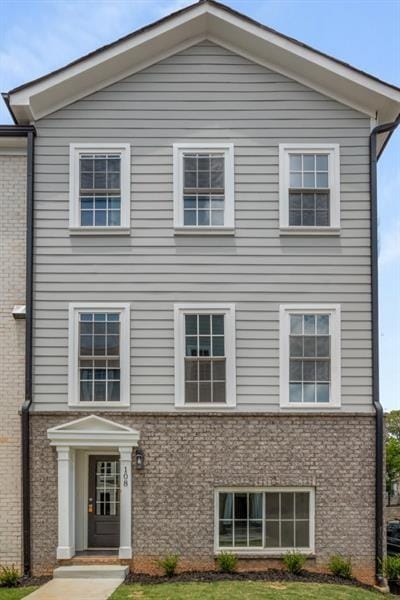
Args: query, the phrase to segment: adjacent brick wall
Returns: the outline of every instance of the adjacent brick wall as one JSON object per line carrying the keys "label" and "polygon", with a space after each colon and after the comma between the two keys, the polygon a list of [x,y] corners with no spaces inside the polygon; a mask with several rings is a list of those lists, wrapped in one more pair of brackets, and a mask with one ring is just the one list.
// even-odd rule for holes
{"label": "adjacent brick wall", "polygon": [[25,304],[25,237],[26,219],[25,210],[26,160],[25,156],[0,155],[0,409],[1,413],[0,426],[0,471],[1,475],[0,496],[0,564],[14,564],[21,568],[21,497],[20,418],[18,412],[22,404],[24,395],[25,320],[16,321],[12,316],[12,310],[15,304]]}
{"label": "adjacent brick wall", "polygon": [[[323,568],[331,554],[337,552],[352,556],[357,573],[365,579],[372,579],[374,570],[374,419],[370,416],[335,416],[189,415],[104,415],[106,417],[140,430],[142,447],[145,453],[145,470],[133,472],[133,525],[134,569],[152,570],[154,557],[171,552],[179,552],[188,567],[208,567],[213,560],[214,508],[213,490],[219,486],[316,486],[316,553],[315,568]],[[46,434],[47,428],[79,418],[82,414],[32,415],[32,517],[33,567],[36,574],[50,572],[54,565],[57,540],[57,470],[55,450],[50,447]],[[265,562],[257,560],[250,565],[265,566]]]}

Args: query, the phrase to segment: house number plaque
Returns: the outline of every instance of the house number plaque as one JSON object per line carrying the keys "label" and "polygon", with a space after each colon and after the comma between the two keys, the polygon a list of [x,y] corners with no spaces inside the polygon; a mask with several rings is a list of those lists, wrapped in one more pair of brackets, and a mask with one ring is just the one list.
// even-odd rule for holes
{"label": "house number plaque", "polygon": [[124,487],[127,487],[128,485],[128,471],[126,465],[124,468],[123,479],[123,483]]}

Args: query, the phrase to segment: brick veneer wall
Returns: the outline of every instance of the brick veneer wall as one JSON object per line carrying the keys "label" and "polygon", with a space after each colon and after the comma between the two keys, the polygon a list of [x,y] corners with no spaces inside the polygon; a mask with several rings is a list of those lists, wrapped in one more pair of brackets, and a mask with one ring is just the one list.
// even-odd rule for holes
{"label": "brick veneer wall", "polygon": [[[154,557],[173,552],[179,553],[187,566],[204,568],[213,563],[214,508],[213,489],[219,486],[316,486],[316,551],[315,568],[323,568],[331,554],[337,552],[352,556],[357,573],[365,579],[372,579],[374,569],[374,418],[370,416],[344,416],[178,415],[134,415],[101,413],[106,417],[139,430],[145,455],[144,471],[133,470],[133,567],[137,570],[152,570]],[[46,434],[48,428],[76,419],[84,414],[63,414],[55,415],[33,414],[32,419],[32,519],[33,567],[36,574],[50,572],[54,565],[57,542],[57,467],[55,450],[49,446]],[[250,561],[250,566],[266,566],[264,561]]]}
{"label": "brick veneer wall", "polygon": [[25,213],[26,157],[21,155],[0,155],[0,410],[1,414],[0,427],[0,564],[14,564],[21,569],[21,461],[20,418],[18,412],[23,402],[24,392],[25,320],[15,320],[12,316],[12,310],[15,304],[25,304],[25,239],[26,217]]}

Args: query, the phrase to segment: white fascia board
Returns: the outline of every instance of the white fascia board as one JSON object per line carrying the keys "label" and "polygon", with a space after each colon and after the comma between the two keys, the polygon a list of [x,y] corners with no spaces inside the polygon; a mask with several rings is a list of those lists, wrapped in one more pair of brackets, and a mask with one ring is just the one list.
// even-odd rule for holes
{"label": "white fascia board", "polygon": [[19,119],[26,121],[38,119],[73,102],[151,65],[204,39],[208,39],[244,56],[248,59],[279,72],[315,90],[354,108],[374,118],[378,112],[378,122],[392,120],[400,110],[400,91],[370,77],[313,50],[303,46],[217,6],[204,3],[165,21],[94,55],[58,73],[10,95],[10,105]]}

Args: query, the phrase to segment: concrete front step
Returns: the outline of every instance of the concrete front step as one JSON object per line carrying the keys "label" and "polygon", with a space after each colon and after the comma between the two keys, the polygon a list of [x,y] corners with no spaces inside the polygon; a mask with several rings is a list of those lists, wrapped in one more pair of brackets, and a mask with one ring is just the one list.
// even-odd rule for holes
{"label": "concrete front step", "polygon": [[62,566],[55,569],[52,576],[56,579],[115,579],[121,582],[124,581],[129,571],[129,566],[117,565],[98,564],[96,565],[80,565]]}

